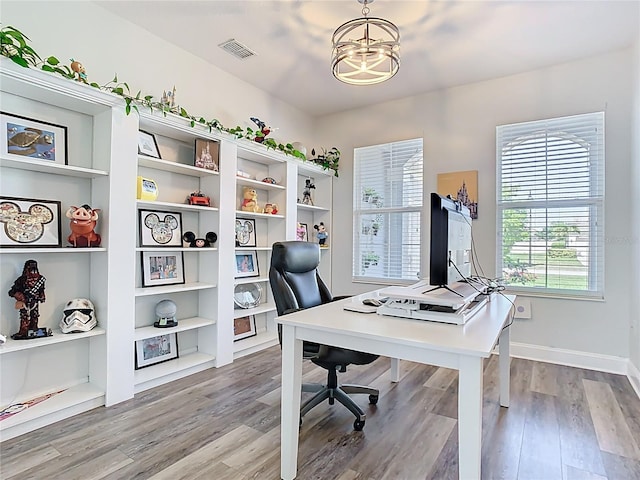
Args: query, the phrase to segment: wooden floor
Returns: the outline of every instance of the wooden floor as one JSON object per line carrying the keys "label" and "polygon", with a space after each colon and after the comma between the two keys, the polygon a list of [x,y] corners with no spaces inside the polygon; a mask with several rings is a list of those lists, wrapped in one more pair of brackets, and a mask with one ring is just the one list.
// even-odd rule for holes
{"label": "wooden floor", "polygon": [[[279,479],[279,439],[280,351],[277,346],[219,369],[212,369],[137,395],[134,399],[109,408],[99,408],[0,444],[2,479],[123,479],[212,480]],[[640,479],[640,401],[625,377],[519,359],[512,359],[511,408],[498,407],[497,357],[492,357],[485,362],[482,472],[485,479],[552,480]],[[402,362],[402,379],[398,384],[389,383],[389,359],[382,358],[368,366],[351,367],[340,380],[377,386],[382,391],[377,406],[368,406],[366,395],[357,397],[368,414],[364,432],[353,431],[353,416],[340,404],[318,406],[305,417],[301,430],[298,478],[304,480],[457,479],[457,371]],[[322,381],[324,371],[304,361],[305,381]]]}

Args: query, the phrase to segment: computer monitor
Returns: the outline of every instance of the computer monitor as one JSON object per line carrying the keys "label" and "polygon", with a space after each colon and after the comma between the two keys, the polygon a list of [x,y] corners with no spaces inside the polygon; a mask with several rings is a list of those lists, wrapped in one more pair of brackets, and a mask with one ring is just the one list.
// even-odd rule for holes
{"label": "computer monitor", "polygon": [[458,281],[468,278],[471,274],[472,222],[469,209],[460,202],[436,193],[431,193],[431,221],[429,281],[430,285],[444,287]]}

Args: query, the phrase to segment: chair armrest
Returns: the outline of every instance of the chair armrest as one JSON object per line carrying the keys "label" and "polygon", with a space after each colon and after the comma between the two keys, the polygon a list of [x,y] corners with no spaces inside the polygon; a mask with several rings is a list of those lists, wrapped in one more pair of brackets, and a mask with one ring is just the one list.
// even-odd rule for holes
{"label": "chair armrest", "polygon": [[332,298],[332,302],[341,300],[345,299],[350,298],[353,296],[351,295],[340,295],[342,296],[337,296]]}

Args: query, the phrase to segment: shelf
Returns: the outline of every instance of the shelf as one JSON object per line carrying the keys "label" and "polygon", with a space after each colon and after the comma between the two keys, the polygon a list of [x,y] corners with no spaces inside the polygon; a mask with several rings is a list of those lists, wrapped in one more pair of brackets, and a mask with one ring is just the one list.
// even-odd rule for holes
{"label": "shelf", "polygon": [[266,165],[272,165],[286,162],[287,158],[285,154],[272,149],[270,150],[265,146],[258,143],[242,139],[236,140],[237,145],[238,157],[247,160]]}
{"label": "shelf", "polygon": [[254,336],[234,342],[234,359],[239,358],[278,344],[279,340],[277,332],[267,331]]}
{"label": "shelf", "polygon": [[19,159],[8,158],[4,156],[0,158],[0,167],[13,168],[43,173],[85,178],[94,178],[108,176],[109,172],[105,171],[86,168],[69,165],[62,165],[51,162],[49,163],[42,161],[29,159],[28,157],[18,160]]}
{"label": "shelf", "polygon": [[205,138],[210,140],[219,141],[224,137],[230,139],[234,137],[216,131],[211,132],[207,126],[196,122],[191,126],[191,120],[172,113],[156,110],[152,112],[144,109],[140,114],[140,130],[151,131],[155,134],[185,142],[193,142],[195,138]]}
{"label": "shelf", "polygon": [[216,247],[205,247],[201,248],[195,247],[136,247],[136,252],[162,252],[173,251],[192,252],[196,253],[205,252],[214,252],[219,249]]}
{"label": "shelf", "polygon": [[240,217],[263,218],[271,218],[284,219],[285,217],[284,215],[280,214],[269,214],[249,212],[247,211],[236,210],[236,217]]}
{"label": "shelf", "polygon": [[157,328],[153,326],[140,327],[135,329],[135,340],[137,341],[161,335],[180,332],[195,329],[202,327],[214,325],[216,323],[215,320],[198,317],[193,317],[191,318],[179,319],[177,327],[163,328]]}
{"label": "shelf", "polygon": [[314,162],[306,161],[307,162],[297,159],[296,158],[296,162],[298,167],[298,174],[305,177],[320,174],[326,176],[333,176],[334,174],[333,170],[326,170],[319,165],[312,163]]}
{"label": "shelf", "polygon": [[275,304],[267,303],[262,303],[256,307],[247,309],[234,309],[234,315],[233,313],[234,318],[240,318],[251,315],[255,315],[263,313],[271,312],[276,310]]}
{"label": "shelf", "polygon": [[160,208],[176,210],[187,211],[198,211],[215,212],[219,210],[217,207],[211,207],[178,203],[171,202],[153,201],[149,201],[137,200],[136,202],[138,208],[145,208],[156,209]]}
{"label": "shelf", "polygon": [[1,254],[32,254],[55,253],[62,253],[66,254],[69,253],[73,254],[82,253],[88,253],[105,252],[108,250],[103,247],[85,248],[63,247],[54,247],[40,248],[36,247],[20,248],[6,247],[0,249]]}
{"label": "shelf", "polygon": [[69,388],[0,422],[1,440],[3,441],[83,412],[104,405],[105,392],[91,383],[82,383],[82,384]]}
{"label": "shelf", "polygon": [[269,246],[260,246],[256,247],[235,247],[236,252],[237,251],[271,251],[273,247]]}
{"label": "shelf", "polygon": [[37,338],[28,340],[13,340],[8,335],[6,343],[0,346],[0,355],[20,351],[47,346],[64,342],[80,340],[95,336],[104,335],[106,331],[102,328],[96,327],[88,332],[71,333],[65,334],[58,329],[53,329],[53,336],[41,338]]}
{"label": "shelf", "polygon": [[185,376],[200,370],[214,366],[215,356],[198,352],[194,352],[170,361],[164,362],[134,371],[134,380],[136,393],[159,384]]}
{"label": "shelf", "polygon": [[176,293],[193,291],[216,288],[217,285],[200,282],[194,282],[190,283],[150,287],[139,287],[135,289],[135,296],[137,297],[157,295],[162,295],[172,293]]}
{"label": "shelf", "polygon": [[149,157],[142,155],[138,155],[138,166],[146,167],[178,174],[194,176],[195,177],[208,177],[214,175],[219,175],[219,172],[214,171],[175,162]]}
{"label": "shelf", "polygon": [[257,189],[268,190],[284,190],[287,188],[281,185],[264,182],[257,180],[249,179],[237,176],[236,179],[236,183],[239,185],[249,186],[253,187]]}
{"label": "shelf", "polygon": [[297,203],[297,208],[300,210],[318,211],[327,212],[331,210],[328,208],[318,206],[302,204],[301,203]]}
{"label": "shelf", "polygon": [[234,282],[235,285],[244,284],[257,283],[261,283],[268,282],[270,278],[266,277],[249,277],[251,278],[247,278],[235,279]]}

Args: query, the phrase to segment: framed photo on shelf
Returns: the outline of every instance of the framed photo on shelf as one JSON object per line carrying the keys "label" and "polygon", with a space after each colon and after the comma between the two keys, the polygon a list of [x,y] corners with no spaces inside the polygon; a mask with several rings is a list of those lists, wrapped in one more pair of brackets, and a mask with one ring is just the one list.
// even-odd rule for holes
{"label": "framed photo on shelf", "polygon": [[182,218],[181,213],[142,209],[139,209],[139,225],[140,247],[182,247]]}
{"label": "framed photo on shelf", "polygon": [[52,163],[62,165],[67,165],[67,127],[0,111],[0,155],[16,160],[36,160],[45,163]]}
{"label": "framed photo on shelf", "polygon": [[23,248],[27,247],[41,248],[62,246],[61,229],[61,201],[0,196],[0,248]]}
{"label": "framed photo on shelf", "polygon": [[179,356],[178,350],[177,333],[171,333],[141,340],[135,341],[135,370],[139,369],[178,358]]}
{"label": "framed photo on shelf", "polygon": [[246,316],[234,319],[234,342],[239,340],[257,335],[255,317],[254,315]]}
{"label": "framed photo on shelf", "polygon": [[236,218],[235,226],[236,244],[237,247],[257,247],[256,238],[256,227],[255,220],[253,219]]}
{"label": "framed photo on shelf", "polygon": [[139,129],[138,148],[138,152],[139,154],[159,159],[161,159],[160,152],[154,135]]}
{"label": "framed photo on shelf", "polygon": [[235,278],[241,278],[259,276],[259,271],[258,260],[256,251],[241,252],[236,252],[235,257],[236,271]]}
{"label": "framed photo on shelf", "polygon": [[181,284],[185,283],[183,263],[183,252],[141,252],[142,260],[142,287],[149,287],[165,285]]}
{"label": "framed photo on shelf", "polygon": [[298,223],[296,230],[296,240],[301,241],[308,241],[308,227],[306,223]]}
{"label": "framed photo on shelf", "polygon": [[199,138],[195,140],[195,151],[194,166],[196,167],[218,172],[219,170],[219,145],[217,141]]}

